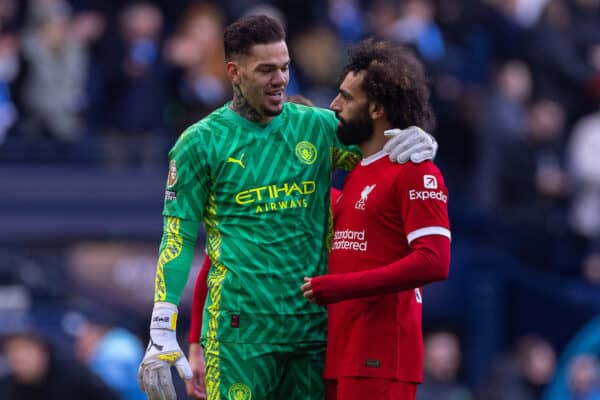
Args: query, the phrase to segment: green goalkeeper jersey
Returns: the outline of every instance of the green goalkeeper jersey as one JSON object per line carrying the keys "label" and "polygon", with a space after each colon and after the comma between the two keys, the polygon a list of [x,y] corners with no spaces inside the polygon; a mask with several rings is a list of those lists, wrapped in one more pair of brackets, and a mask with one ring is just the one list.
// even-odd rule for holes
{"label": "green goalkeeper jersey", "polygon": [[[332,111],[286,103],[282,112],[266,125],[252,123],[231,110],[227,104],[186,130],[169,153],[169,172],[164,210],[165,218],[204,222],[207,234],[206,248],[212,264],[208,280],[209,291],[205,308],[203,336],[225,342],[252,343],[279,343],[325,341],[326,308],[308,303],[299,290],[304,278],[326,273],[332,223],[329,200],[331,175],[334,168],[351,169],[361,157],[357,149],[352,151],[340,144],[336,134],[338,121]],[[177,301],[181,295],[157,284],[157,301]],[[171,259],[177,256],[176,245],[171,247]],[[165,280],[157,276],[157,281],[164,285]],[[187,271],[177,271],[187,278]],[[165,275],[169,266],[165,263]]]}

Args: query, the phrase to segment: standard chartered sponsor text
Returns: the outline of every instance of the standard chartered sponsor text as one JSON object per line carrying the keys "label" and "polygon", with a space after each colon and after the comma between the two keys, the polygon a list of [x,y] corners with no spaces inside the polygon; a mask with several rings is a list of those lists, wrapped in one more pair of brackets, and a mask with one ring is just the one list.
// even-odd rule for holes
{"label": "standard chartered sponsor text", "polygon": [[365,230],[359,231],[355,231],[347,229],[345,230],[336,230],[334,234],[334,238],[332,246],[332,250],[350,250],[366,252],[368,247],[368,243],[366,237]]}

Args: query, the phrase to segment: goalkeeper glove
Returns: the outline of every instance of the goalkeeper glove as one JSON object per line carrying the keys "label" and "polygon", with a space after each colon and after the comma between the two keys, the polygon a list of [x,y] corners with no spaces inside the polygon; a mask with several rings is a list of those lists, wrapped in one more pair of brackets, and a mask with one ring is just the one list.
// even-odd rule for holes
{"label": "goalkeeper glove", "polygon": [[138,372],[138,382],[142,391],[146,392],[149,400],[176,400],[176,395],[171,376],[170,366],[175,366],[181,378],[188,380],[193,376],[190,366],[176,339],[176,323],[178,312],[177,308],[174,304],[163,302],[157,302],[154,306],[150,328],[150,341]]}
{"label": "goalkeeper glove", "polygon": [[405,129],[392,129],[384,131],[384,135],[390,138],[384,146],[384,151],[388,153],[391,160],[398,163],[407,163],[409,160],[415,163],[420,163],[426,160],[433,160],[437,152],[438,144],[432,136],[416,126],[411,126]]}

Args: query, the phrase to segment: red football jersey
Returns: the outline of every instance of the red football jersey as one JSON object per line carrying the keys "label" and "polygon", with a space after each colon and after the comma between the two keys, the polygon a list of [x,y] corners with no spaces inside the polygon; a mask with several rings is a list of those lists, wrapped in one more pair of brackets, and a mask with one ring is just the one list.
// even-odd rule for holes
{"label": "red football jersey", "polygon": [[[451,238],[447,211],[448,193],[441,172],[432,162],[397,164],[391,162],[385,153],[380,152],[363,160],[348,176],[341,196],[334,208],[335,231],[329,262],[329,274],[337,274],[368,270],[385,266],[408,255],[411,251],[410,244],[415,239],[429,235],[440,235]],[[324,378],[334,379],[344,376],[374,377],[421,383],[423,371],[423,344],[421,323],[422,313],[422,297],[420,287],[412,290],[342,301],[328,306],[328,345]]]}

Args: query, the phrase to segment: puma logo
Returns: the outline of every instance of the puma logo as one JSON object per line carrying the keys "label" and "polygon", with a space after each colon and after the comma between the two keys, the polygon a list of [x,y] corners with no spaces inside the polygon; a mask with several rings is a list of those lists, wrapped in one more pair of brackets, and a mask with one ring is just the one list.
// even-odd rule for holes
{"label": "puma logo", "polygon": [[227,159],[227,163],[231,163],[238,164],[240,167],[245,168],[245,166],[242,160],[245,154],[241,154],[243,155],[239,158],[241,159],[236,159],[232,157],[230,157]]}

